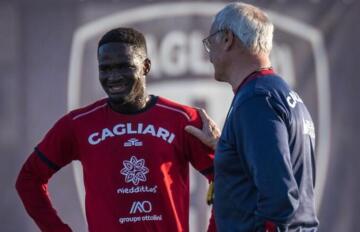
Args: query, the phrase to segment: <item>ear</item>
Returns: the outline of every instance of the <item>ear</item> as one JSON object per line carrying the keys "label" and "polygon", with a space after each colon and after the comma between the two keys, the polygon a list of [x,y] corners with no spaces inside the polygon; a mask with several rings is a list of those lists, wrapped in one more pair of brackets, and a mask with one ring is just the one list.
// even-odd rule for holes
{"label": "ear", "polygon": [[223,41],[224,45],[225,43],[224,50],[226,51],[230,50],[233,45],[235,41],[235,38],[233,32],[229,30],[227,30],[224,32]]}
{"label": "ear", "polygon": [[144,65],[143,69],[144,68],[143,72],[145,76],[150,72],[151,67],[151,63],[150,59],[146,58],[144,61]]}

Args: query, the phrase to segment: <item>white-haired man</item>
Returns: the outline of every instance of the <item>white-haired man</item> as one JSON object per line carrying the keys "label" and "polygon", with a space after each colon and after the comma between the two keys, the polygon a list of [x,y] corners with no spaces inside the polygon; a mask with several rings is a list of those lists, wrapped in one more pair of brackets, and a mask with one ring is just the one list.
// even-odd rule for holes
{"label": "white-haired man", "polygon": [[210,34],[203,42],[215,70],[215,80],[230,83],[235,95],[229,111],[221,134],[212,120],[202,110],[203,126],[202,131],[191,126],[186,127],[187,131],[197,137],[206,144],[216,150],[215,161],[215,194],[214,205],[216,224],[219,231],[226,232],[255,232],[291,231],[314,232],[318,230],[318,220],[316,216],[314,198],[315,168],[315,130],[310,114],[298,94],[291,89],[282,78],[275,74],[271,66],[269,55],[272,48],[273,26],[268,17],[262,10],[251,5],[242,3],[230,3],[217,14],[211,27]]}

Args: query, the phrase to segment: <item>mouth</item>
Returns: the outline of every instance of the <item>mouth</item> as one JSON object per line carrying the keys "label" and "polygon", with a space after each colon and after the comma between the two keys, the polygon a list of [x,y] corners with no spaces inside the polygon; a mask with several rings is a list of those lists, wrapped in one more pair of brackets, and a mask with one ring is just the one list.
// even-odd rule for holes
{"label": "mouth", "polygon": [[120,83],[112,84],[108,86],[108,92],[111,94],[117,94],[122,93],[128,89],[129,84],[124,82],[125,83]]}

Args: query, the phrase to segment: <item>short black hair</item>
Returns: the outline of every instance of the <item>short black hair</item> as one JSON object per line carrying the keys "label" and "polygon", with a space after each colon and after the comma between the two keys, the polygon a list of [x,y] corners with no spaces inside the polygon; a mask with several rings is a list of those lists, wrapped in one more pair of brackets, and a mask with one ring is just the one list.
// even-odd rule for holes
{"label": "short black hair", "polygon": [[109,31],[105,34],[103,36],[100,40],[98,44],[98,51],[100,47],[100,46],[104,44],[111,43],[125,43],[131,45],[135,47],[143,50],[146,55],[147,53],[146,41],[144,35],[140,32],[132,28],[116,28]]}

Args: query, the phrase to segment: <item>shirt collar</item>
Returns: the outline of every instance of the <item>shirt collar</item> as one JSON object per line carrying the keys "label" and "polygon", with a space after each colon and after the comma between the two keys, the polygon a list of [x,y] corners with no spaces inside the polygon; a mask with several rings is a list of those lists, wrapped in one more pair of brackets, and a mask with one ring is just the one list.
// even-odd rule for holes
{"label": "shirt collar", "polygon": [[255,71],[251,73],[241,82],[237,88],[233,89],[234,94],[235,94],[250,81],[268,75],[275,74],[271,66],[270,68],[266,68],[258,70]]}

